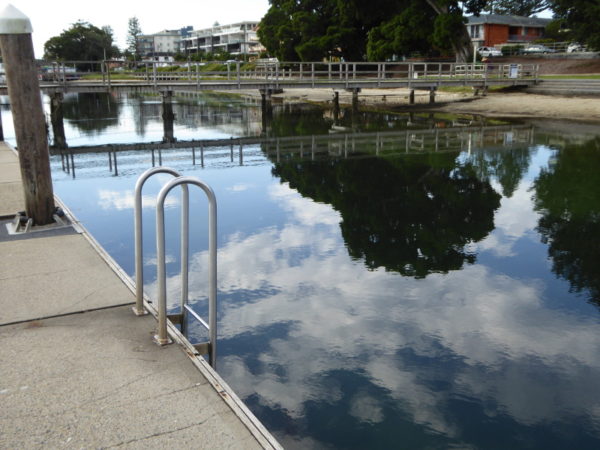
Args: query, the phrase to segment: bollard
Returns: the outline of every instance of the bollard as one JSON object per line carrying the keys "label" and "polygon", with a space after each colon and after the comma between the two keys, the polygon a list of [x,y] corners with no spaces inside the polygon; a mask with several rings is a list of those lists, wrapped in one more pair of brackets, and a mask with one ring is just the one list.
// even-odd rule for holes
{"label": "bollard", "polygon": [[35,63],[31,33],[32,29],[30,21],[24,14],[9,4],[0,14],[0,48],[2,53],[12,111],[21,172],[25,197],[25,208],[27,216],[33,220],[34,225],[43,225],[54,223],[53,214],[55,210],[45,120],[39,87],[38,72]]}

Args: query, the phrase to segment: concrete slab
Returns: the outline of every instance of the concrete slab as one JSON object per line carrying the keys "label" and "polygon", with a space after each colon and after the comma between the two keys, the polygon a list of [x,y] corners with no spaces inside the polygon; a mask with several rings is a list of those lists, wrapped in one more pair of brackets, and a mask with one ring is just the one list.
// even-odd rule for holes
{"label": "concrete slab", "polygon": [[15,154],[9,146],[4,142],[0,142],[0,164],[9,163],[13,163],[18,159]]}
{"label": "concrete slab", "polygon": [[1,183],[0,194],[0,217],[14,216],[18,212],[24,210],[24,206],[25,204],[23,188],[21,182]]}
{"label": "concrete slab", "polygon": [[0,179],[4,182],[10,182],[8,183],[16,182],[21,183],[20,167],[18,162],[5,162],[0,165]]}
{"label": "concrete slab", "polygon": [[0,325],[117,305],[122,305],[134,301],[131,292],[86,240],[80,234],[62,236],[42,237],[16,241],[0,242],[0,289],[2,293],[0,300]]}
{"label": "concrete slab", "polygon": [[127,306],[10,326],[0,327],[0,364],[3,369],[0,381],[0,448],[106,448],[120,446],[131,448],[167,448],[246,449],[261,448],[258,442],[190,362],[179,346],[158,347],[149,338],[156,321],[150,316],[133,318]]}

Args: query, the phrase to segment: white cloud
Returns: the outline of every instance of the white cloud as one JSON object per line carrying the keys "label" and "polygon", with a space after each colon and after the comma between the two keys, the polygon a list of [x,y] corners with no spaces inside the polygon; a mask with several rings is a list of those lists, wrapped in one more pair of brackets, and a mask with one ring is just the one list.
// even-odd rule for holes
{"label": "white cloud", "polygon": [[[100,189],[98,192],[98,206],[105,210],[124,210],[129,209],[133,210],[135,206],[135,195],[133,190],[119,191]],[[146,195],[142,195],[142,208],[156,208],[157,202],[156,196]],[[179,205],[180,201],[178,197],[174,195],[169,195],[165,201],[165,207],[173,207]]]}
{"label": "white cloud", "polygon": [[246,183],[239,183],[234,185],[227,188],[226,189],[227,191],[234,192],[243,192],[248,190],[254,188],[254,185]]}

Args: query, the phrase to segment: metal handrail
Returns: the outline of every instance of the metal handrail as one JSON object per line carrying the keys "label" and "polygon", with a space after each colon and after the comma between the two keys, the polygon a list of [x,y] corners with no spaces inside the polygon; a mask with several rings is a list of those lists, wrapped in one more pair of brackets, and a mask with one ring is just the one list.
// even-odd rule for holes
{"label": "metal handrail", "polygon": [[[132,308],[134,313],[139,316],[148,314],[143,305],[143,288],[144,284],[143,277],[143,241],[142,212],[142,189],[146,181],[152,176],[156,174],[163,173],[169,174],[175,177],[181,177],[180,173],[173,169],[165,167],[157,167],[148,169],[138,179],[135,186],[134,227],[135,255],[136,305]],[[188,280],[188,234],[183,232],[183,223],[187,223],[189,219],[189,195],[187,185],[182,185],[182,238],[181,245],[182,295],[182,299],[187,298]]]}
{"label": "metal handrail", "polygon": [[[188,289],[186,277],[185,298],[182,294],[181,315],[172,317],[177,319],[181,325],[183,334],[185,335],[185,321],[186,311],[196,318],[209,330],[209,342],[193,345],[199,352],[208,353],[211,366],[216,369],[217,319],[216,299],[217,295],[217,206],[215,194],[207,184],[196,178],[190,177],[178,177],[167,183],[160,191],[157,198],[156,223],[157,255],[158,307],[158,330],[155,340],[159,345],[164,345],[170,342],[167,332],[167,322],[170,317],[167,312],[166,272],[164,204],[167,196],[172,189],[180,185],[184,186],[193,185],[200,187],[206,194],[209,205],[209,286],[208,298],[209,302],[209,313],[208,324],[203,320],[187,305]],[[182,221],[182,240],[189,235],[189,217]]]}

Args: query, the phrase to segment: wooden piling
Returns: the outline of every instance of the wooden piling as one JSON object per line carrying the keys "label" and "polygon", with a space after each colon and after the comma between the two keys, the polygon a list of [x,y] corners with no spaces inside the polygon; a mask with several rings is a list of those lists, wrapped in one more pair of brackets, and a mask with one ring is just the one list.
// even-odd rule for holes
{"label": "wooden piling", "polygon": [[30,23],[28,18],[10,4],[0,14],[0,48],[3,58],[13,118],[24,192],[26,213],[33,221],[34,225],[45,225],[53,222],[53,214],[55,210],[45,120],[39,86],[38,73],[35,63]]}

